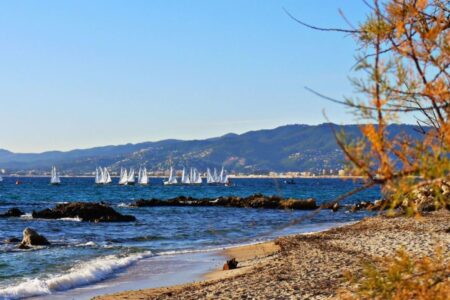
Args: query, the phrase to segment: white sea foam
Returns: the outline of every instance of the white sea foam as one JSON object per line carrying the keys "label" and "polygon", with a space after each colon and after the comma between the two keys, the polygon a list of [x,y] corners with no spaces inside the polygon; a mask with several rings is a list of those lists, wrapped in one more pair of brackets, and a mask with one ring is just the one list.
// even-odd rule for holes
{"label": "white sea foam", "polygon": [[126,203],[122,203],[124,202],[120,203],[116,206],[121,207],[130,207],[130,205]]}
{"label": "white sea foam", "polygon": [[94,246],[98,246],[95,242],[91,241],[88,242],[75,245],[78,247],[85,247],[89,246],[93,247]]}
{"label": "white sea foam", "polygon": [[46,295],[50,294],[54,291],[58,291],[65,290],[85,285],[103,280],[118,270],[126,267],[142,259],[151,255],[151,252],[144,252],[146,253],[133,254],[126,256],[121,256],[111,255],[98,258],[84,263],[78,264],[63,274],[41,279],[31,279],[14,286],[0,289],[0,299],[17,299],[41,295]]}
{"label": "white sea foam", "polygon": [[27,219],[33,219],[32,214],[30,213],[26,213],[22,215],[21,214],[20,218]]}
{"label": "white sea foam", "polygon": [[56,219],[58,220],[67,221],[71,221],[80,222],[83,220],[77,216],[78,217],[71,218],[69,217]]}

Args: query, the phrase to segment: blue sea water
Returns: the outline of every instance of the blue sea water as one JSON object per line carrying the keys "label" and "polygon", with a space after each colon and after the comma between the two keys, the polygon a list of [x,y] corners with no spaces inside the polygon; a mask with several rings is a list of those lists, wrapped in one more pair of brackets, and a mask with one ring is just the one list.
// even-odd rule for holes
{"label": "blue sea water", "polygon": [[[162,186],[162,178],[152,178],[149,186],[120,186],[116,184],[117,178],[111,185],[96,186],[91,178],[62,178],[62,186],[50,186],[48,178],[5,178],[0,185],[0,213],[16,206],[28,214],[35,210],[54,207],[57,203],[78,201],[95,202],[104,201],[121,213],[134,215],[138,221],[126,223],[91,223],[74,220],[50,220],[32,219],[29,215],[18,218],[0,218],[0,298],[10,299],[50,293],[92,283],[106,278],[116,272],[146,257],[211,249],[237,244],[253,242],[291,233],[315,231],[325,228],[358,220],[367,215],[367,212],[349,213],[343,210],[336,213],[325,210],[299,223],[294,222],[312,212],[305,211],[208,207],[150,207],[132,208],[127,205],[135,200],[155,198],[166,199],[182,195],[196,198],[226,196],[248,196],[256,193],[296,198],[316,198],[319,205],[361,185],[359,181],[335,179],[295,179],[296,184],[290,185],[284,184],[282,179],[234,179],[232,187],[216,186]],[[10,237],[21,238],[24,227],[31,227],[48,238],[53,246],[30,250],[19,250],[13,245],[1,242]],[[347,199],[344,203],[380,199],[380,191],[374,188]],[[14,185],[17,179],[22,180],[22,185]]]}

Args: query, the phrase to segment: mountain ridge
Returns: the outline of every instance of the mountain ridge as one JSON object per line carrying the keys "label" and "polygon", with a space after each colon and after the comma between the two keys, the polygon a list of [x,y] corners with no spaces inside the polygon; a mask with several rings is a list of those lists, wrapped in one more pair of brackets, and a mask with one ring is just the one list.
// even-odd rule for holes
{"label": "mountain ridge", "polygon": [[[343,167],[343,154],[336,143],[332,128],[339,130],[343,129],[349,137],[361,137],[358,125],[337,125],[329,122],[317,125],[293,124],[280,126],[272,129],[253,130],[240,134],[228,133],[221,136],[204,139],[188,140],[168,139],[157,141],[150,141],[132,144],[109,145],[83,149],[75,149],[67,151],[47,151],[39,153],[15,153],[5,149],[0,149],[0,168],[6,169],[10,172],[32,174],[41,174],[47,172],[51,165],[56,165],[63,173],[75,175],[89,174],[99,165],[104,166],[116,171],[121,167],[137,167],[144,164],[149,171],[162,171],[173,165],[178,168],[192,166],[202,169],[209,167],[219,167],[223,165],[232,172],[249,173],[265,173],[271,171],[281,172],[286,171],[311,171],[316,172],[322,169],[338,169]],[[395,135],[401,132],[418,137],[417,126],[404,124],[393,124],[388,127],[389,132]]]}

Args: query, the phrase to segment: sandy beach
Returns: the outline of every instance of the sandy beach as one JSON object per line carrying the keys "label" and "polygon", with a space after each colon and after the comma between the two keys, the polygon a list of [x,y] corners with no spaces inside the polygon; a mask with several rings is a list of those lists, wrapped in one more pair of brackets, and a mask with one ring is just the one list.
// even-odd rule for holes
{"label": "sandy beach", "polygon": [[227,249],[222,252],[224,259],[234,257],[239,261],[239,266],[236,270],[223,271],[219,269],[205,275],[205,280],[197,283],[124,292],[96,297],[97,300],[124,299],[258,299],[266,298],[277,299],[325,299],[336,298],[338,289],[346,286],[343,275],[345,271],[358,272],[364,263],[375,258],[391,255],[402,247],[415,256],[430,255],[438,245],[443,246],[446,256],[450,258],[450,236],[448,232],[450,221],[450,211],[440,211],[425,215],[420,218],[409,218],[401,217],[391,218],[380,216],[365,219],[355,224],[333,229],[319,233],[294,235],[281,238],[270,242]]}

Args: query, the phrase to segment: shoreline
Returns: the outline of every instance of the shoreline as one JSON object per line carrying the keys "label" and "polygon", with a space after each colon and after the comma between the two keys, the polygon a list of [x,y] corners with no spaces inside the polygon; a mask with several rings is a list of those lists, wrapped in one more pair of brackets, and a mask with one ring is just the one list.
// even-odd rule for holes
{"label": "shoreline", "polygon": [[338,289],[348,285],[343,278],[343,271],[359,272],[365,260],[394,254],[401,247],[415,255],[430,255],[439,243],[446,245],[445,254],[450,258],[450,235],[446,232],[450,219],[450,211],[442,210],[425,215],[421,219],[400,217],[390,218],[381,215],[364,219],[356,223],[318,232],[289,235],[265,242],[228,248],[218,252],[222,257],[222,263],[234,256],[239,262],[238,269],[222,271],[220,265],[202,276],[203,281],[170,286],[128,291],[98,296],[92,299],[101,300],[126,299],[169,299],[173,298],[194,299],[212,298],[221,299],[248,297],[255,298],[290,297],[299,298],[326,298],[335,297]]}
{"label": "shoreline", "polygon": [[[27,298],[37,300],[50,298],[59,300],[66,299],[75,299],[84,300],[101,295],[121,292],[139,288],[143,289],[154,288],[197,282],[223,275],[220,271],[226,259],[232,256],[238,258],[241,262],[250,258],[259,251],[258,256],[262,258],[274,251],[262,245],[273,244],[272,240],[277,238],[299,233],[308,234],[346,225],[349,222],[326,222],[315,224],[307,224],[299,228],[286,228],[269,232],[256,238],[230,241],[221,245],[192,249],[165,251],[153,253],[151,251],[130,253],[126,255],[113,254],[104,256],[98,256],[87,261],[76,263],[66,272],[23,281],[0,288],[0,298],[11,299]],[[247,249],[243,255],[240,249]],[[236,272],[230,272],[231,276]]]}
{"label": "shoreline", "polygon": [[[72,288],[59,290],[55,285],[56,281],[52,284],[52,289],[48,292],[43,291],[33,296],[33,291],[22,285],[19,289],[15,288],[9,293],[27,293],[34,300],[43,300],[49,297],[56,300],[71,299],[85,300],[106,294],[119,293],[137,289],[159,289],[172,286],[182,286],[207,280],[222,279],[225,274],[227,277],[237,275],[248,269],[249,265],[245,266],[244,261],[264,258],[279,250],[278,246],[274,244],[273,239],[291,236],[297,234],[312,234],[348,225],[354,222],[338,223],[331,222],[312,227],[306,226],[300,230],[282,230],[274,233],[270,236],[263,237],[250,241],[202,249],[197,249],[161,252],[154,255],[145,256],[126,267],[118,269],[102,279],[79,285],[74,282]],[[233,257],[237,258],[240,263],[239,268],[225,273],[222,270],[223,262]],[[63,276],[53,277],[59,282],[69,284]],[[76,272],[93,273],[93,270],[80,269]],[[77,274],[70,274],[71,279]]]}

